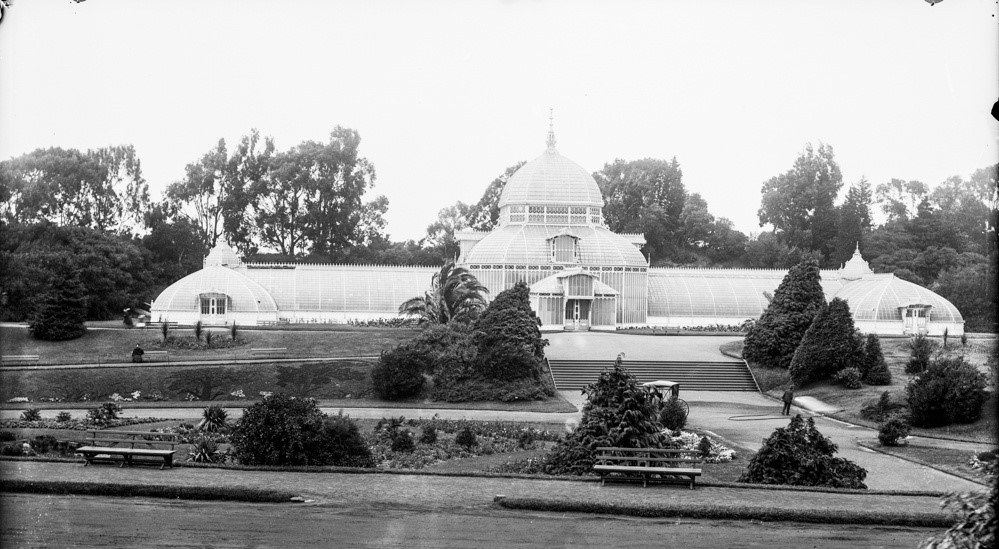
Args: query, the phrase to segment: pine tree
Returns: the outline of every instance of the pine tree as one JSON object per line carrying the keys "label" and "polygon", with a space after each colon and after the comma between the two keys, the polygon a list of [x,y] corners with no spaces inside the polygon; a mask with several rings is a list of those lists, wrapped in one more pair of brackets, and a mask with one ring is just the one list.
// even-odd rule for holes
{"label": "pine tree", "polygon": [[864,347],[864,359],[863,380],[870,385],[889,385],[891,382],[891,373],[887,365],[882,352],[879,337],[875,334],[868,334]]}
{"label": "pine tree", "polygon": [[792,267],[776,290],[768,308],[746,335],[743,355],[746,360],[763,366],[788,368],[799,344],[819,309],[826,304],[820,281],[818,262],[810,260]]}
{"label": "pine tree", "polygon": [[48,292],[39,297],[39,303],[29,323],[29,330],[36,339],[55,341],[74,339],[83,336],[86,331],[85,323],[88,306],[85,289],[75,273],[67,276],[54,278],[52,287]]}
{"label": "pine tree", "polygon": [[537,317],[530,306],[529,290],[525,282],[518,282],[513,288],[501,292],[488,306],[476,322],[473,340],[478,349],[477,369],[488,378],[504,380],[538,378],[543,372],[542,366],[544,358],[543,349],[548,340],[542,339]]}
{"label": "pine tree", "polygon": [[793,356],[790,367],[790,373],[795,383],[802,383],[818,379],[828,378],[845,368],[856,367],[863,360],[862,345],[857,335],[847,301],[835,297],[828,305],[822,307],[805,334]]}

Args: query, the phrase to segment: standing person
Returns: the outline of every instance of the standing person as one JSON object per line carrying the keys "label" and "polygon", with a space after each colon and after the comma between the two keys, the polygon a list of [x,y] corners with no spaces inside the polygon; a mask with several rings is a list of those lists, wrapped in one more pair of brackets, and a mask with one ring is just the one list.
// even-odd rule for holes
{"label": "standing person", "polygon": [[792,402],[794,398],[793,385],[784,392],[782,396],[783,406],[782,415],[790,415],[790,407]]}
{"label": "standing person", "polygon": [[131,354],[133,363],[142,363],[142,358],[144,351],[138,343],[137,343]]}

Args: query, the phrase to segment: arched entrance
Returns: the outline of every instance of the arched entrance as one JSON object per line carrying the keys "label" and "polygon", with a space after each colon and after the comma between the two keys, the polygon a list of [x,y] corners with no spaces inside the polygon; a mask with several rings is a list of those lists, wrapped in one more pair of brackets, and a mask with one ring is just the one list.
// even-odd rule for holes
{"label": "arched entrance", "polygon": [[911,304],[902,308],[903,318],[903,332],[914,334],[926,334],[928,331],[928,327],[931,305],[919,304]]}

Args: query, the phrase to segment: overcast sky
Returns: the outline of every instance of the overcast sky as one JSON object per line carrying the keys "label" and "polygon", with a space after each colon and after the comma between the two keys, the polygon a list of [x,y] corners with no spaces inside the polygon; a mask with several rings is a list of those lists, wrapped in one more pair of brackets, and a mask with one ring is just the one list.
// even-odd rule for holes
{"label": "overcast sky", "polygon": [[847,185],[865,176],[875,185],[893,177],[935,184],[952,175],[965,175],[999,160],[999,124],[988,115],[999,94],[999,25],[996,0],[949,0],[933,6],[923,0],[755,1],[424,1],[420,2],[104,0],[15,0],[0,24],[0,159],[51,146],[82,149],[133,143],[155,199],[221,137],[233,144],[253,127],[274,138],[281,151],[306,140],[324,140],[337,124],[360,131],[362,153],[378,170],[374,192],[389,197],[388,232],[394,240],[420,238],[439,210],[459,200],[472,203],[506,167],[542,154],[552,107],[559,151],[591,172],[616,159],[678,158],[687,190],[702,194],[714,215],[731,218],[740,230],[757,233],[761,183],[789,168],[807,141],[832,145]]}

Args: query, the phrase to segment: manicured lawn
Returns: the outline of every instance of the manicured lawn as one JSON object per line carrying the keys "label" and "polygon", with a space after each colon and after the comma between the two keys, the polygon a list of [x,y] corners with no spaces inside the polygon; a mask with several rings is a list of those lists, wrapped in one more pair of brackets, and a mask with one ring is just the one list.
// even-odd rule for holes
{"label": "manicured lawn", "polygon": [[[138,343],[146,350],[169,350],[171,360],[220,360],[256,358],[249,350],[255,348],[288,348],[287,357],[324,357],[377,356],[381,353],[415,337],[418,331],[405,328],[359,328],[340,325],[337,330],[299,329],[292,327],[284,329],[238,329],[236,338],[242,342],[234,347],[215,349],[187,349],[163,345],[161,333],[155,329],[91,329],[81,338],[63,342],[50,342],[33,339],[26,328],[5,326],[0,327],[0,353],[7,355],[40,355],[39,364],[88,364],[129,362],[132,348]],[[193,329],[171,329],[169,335],[178,338],[189,338],[193,336]],[[230,337],[227,329],[205,327],[202,333],[210,331],[225,339]]]}
{"label": "manicured lawn", "polygon": [[949,448],[943,448],[916,443],[896,447],[881,446],[876,439],[858,441],[862,445],[886,453],[949,472],[959,476],[984,482],[988,480],[982,471],[971,468],[969,461],[974,452],[967,450],[960,450]]}

